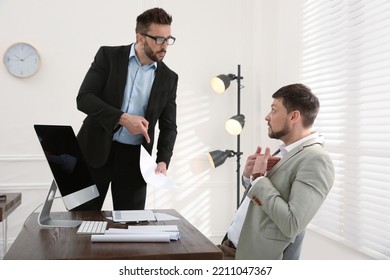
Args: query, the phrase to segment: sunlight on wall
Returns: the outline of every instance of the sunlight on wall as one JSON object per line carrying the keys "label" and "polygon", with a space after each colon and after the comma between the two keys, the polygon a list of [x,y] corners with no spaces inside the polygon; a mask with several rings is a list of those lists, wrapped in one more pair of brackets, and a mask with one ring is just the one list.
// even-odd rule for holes
{"label": "sunlight on wall", "polygon": [[[202,232],[206,235],[216,231],[212,226],[212,221],[211,217],[217,210],[213,208],[213,197],[219,196],[215,193],[220,189],[215,187],[212,182],[212,171],[207,158],[207,154],[211,147],[206,143],[207,139],[202,139],[201,136],[208,135],[212,135],[213,131],[212,125],[210,121],[211,112],[210,107],[210,98],[206,92],[203,96],[199,94],[202,90],[180,89],[180,94],[177,101],[178,105],[178,136],[168,174],[175,182],[179,187],[179,189],[171,190],[148,186],[147,208],[156,209],[163,209],[172,208],[177,210],[183,217],[191,222]],[[210,133],[205,133],[205,130],[210,130]]]}

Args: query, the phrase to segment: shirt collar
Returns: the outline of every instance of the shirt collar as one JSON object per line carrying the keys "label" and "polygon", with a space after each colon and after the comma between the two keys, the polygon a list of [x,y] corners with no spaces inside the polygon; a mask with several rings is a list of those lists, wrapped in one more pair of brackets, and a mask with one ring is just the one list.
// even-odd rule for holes
{"label": "shirt collar", "polygon": [[291,151],[291,150],[305,142],[312,139],[318,138],[319,136],[318,132],[314,132],[309,135],[287,146],[283,144],[280,146],[280,150],[282,151],[285,150],[285,152],[284,154]]}
{"label": "shirt collar", "polygon": [[[129,62],[131,58],[134,58],[139,66],[141,67],[141,65],[137,56],[135,52],[135,47],[136,43],[132,44],[131,47],[129,57]],[[153,62],[148,65],[145,65],[145,67],[149,68],[150,66],[150,68],[154,67],[154,69],[157,69],[157,62]]]}

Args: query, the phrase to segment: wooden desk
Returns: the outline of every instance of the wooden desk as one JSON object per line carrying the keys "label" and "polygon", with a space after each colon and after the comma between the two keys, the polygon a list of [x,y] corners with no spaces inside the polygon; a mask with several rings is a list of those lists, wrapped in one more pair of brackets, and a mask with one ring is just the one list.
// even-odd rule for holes
{"label": "wooden desk", "polygon": [[[172,241],[168,243],[92,243],[90,235],[77,235],[77,228],[43,228],[38,225],[37,220],[38,214],[34,213],[26,222],[17,238],[9,249],[4,259],[117,259],[216,259],[222,259],[222,252],[208,239],[176,211],[171,209],[154,211],[168,214],[181,218],[177,220],[149,223],[156,224],[177,225],[180,232],[180,239],[177,241]],[[60,213],[52,213],[52,217],[64,219],[95,220],[104,220],[106,216],[111,216],[111,212],[62,212]],[[109,220],[108,227],[126,228],[128,226],[115,223]]]}
{"label": "wooden desk", "polygon": [[21,193],[6,193],[6,201],[4,201],[0,202],[0,222],[2,222],[3,242],[3,253],[4,255],[7,251],[7,242],[8,244],[7,235],[7,218],[21,203]]}

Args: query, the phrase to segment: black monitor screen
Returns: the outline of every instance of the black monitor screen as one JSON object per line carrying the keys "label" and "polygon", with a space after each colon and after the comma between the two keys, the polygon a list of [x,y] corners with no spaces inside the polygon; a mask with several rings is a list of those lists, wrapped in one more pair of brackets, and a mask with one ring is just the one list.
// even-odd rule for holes
{"label": "black monitor screen", "polygon": [[96,188],[95,184],[90,174],[84,159],[76,137],[71,126],[51,125],[34,125],[35,130],[57,185],[60,192],[63,198],[74,193],[80,192],[84,189],[92,186]]}

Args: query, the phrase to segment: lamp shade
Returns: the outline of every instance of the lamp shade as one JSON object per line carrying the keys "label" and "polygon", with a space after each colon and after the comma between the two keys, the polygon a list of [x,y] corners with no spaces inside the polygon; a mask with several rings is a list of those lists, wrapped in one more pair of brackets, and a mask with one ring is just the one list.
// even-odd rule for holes
{"label": "lamp shade", "polygon": [[221,165],[225,162],[227,158],[234,156],[234,151],[228,150],[224,151],[218,150],[216,150],[208,153],[208,158],[212,167],[215,168]]}
{"label": "lamp shade", "polygon": [[223,93],[230,85],[230,81],[235,79],[236,77],[236,76],[232,74],[224,75],[226,74],[221,74],[211,79],[211,86],[213,90],[217,93]]}
{"label": "lamp shade", "polygon": [[244,127],[245,123],[245,116],[241,114],[240,114],[230,118],[230,119],[225,122],[225,129],[232,135],[239,135],[242,131]]}

